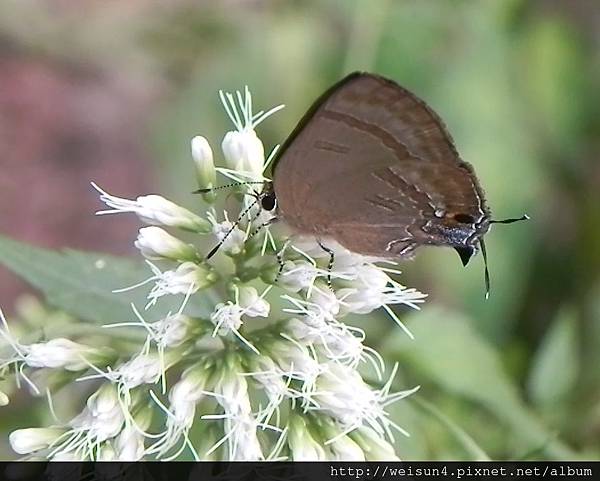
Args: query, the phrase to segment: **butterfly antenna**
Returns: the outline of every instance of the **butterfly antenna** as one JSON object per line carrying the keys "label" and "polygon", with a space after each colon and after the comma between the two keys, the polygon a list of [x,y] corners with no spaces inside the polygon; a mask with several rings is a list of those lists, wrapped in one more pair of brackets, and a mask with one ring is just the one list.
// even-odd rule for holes
{"label": "butterfly antenna", "polygon": [[201,194],[223,189],[230,188],[242,185],[264,185],[264,182],[260,181],[249,181],[247,182],[237,182],[217,187],[211,188],[204,188],[198,189],[192,192],[192,194]]}
{"label": "butterfly antenna", "polygon": [[256,199],[246,208],[240,213],[237,219],[219,242],[206,256],[206,260],[209,260],[218,250],[233,231],[240,223],[242,219],[257,203],[259,199]]}
{"label": "butterfly antenna", "polygon": [[487,257],[487,253],[484,241],[481,237],[480,242],[481,250],[484,263],[484,271],[485,293],[485,298],[489,300],[490,288],[490,277],[489,273]]}
{"label": "butterfly antenna", "polygon": [[509,224],[522,221],[528,220],[531,218],[526,214],[525,213],[522,217],[516,218],[512,218],[500,220],[490,220],[490,223]]}

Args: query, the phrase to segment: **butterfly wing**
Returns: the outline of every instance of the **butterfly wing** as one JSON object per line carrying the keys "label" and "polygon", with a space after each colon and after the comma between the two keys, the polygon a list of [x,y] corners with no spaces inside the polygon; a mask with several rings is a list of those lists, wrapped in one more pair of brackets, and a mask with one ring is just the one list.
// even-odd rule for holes
{"label": "butterfly wing", "polygon": [[[490,216],[470,165],[460,159],[449,135],[438,116],[419,99],[395,83],[377,76],[359,73],[351,75],[333,87],[315,103],[283,146],[274,167],[274,186],[281,215],[288,224],[302,232],[325,236],[330,235],[350,250],[364,254],[381,255],[406,255],[418,245],[429,244],[441,245],[461,243],[478,234]],[[453,216],[458,213],[463,215],[459,223]]]}

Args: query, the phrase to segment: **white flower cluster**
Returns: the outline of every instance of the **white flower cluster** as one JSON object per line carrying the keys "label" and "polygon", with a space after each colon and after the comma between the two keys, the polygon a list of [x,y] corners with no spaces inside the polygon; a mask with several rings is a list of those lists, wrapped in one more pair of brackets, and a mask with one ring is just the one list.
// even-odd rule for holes
{"label": "white flower cluster", "polygon": [[[135,244],[153,272],[149,278],[120,292],[150,284],[146,309],[152,309],[163,296],[183,296],[180,310],[152,323],[145,320],[142,312],[132,305],[134,321],[104,326],[106,345],[124,331],[143,335],[118,355],[104,347],[92,347],[62,338],[31,344],[20,344],[9,331],[3,316],[0,332],[9,355],[0,359],[0,374],[10,369],[36,393],[41,393],[29,373],[42,369],[70,371],[75,381],[100,383],[77,416],[49,427],[20,429],[11,433],[10,442],[15,452],[32,458],[118,460],[160,459],[235,460],[397,460],[393,445],[395,432],[408,434],[390,419],[385,407],[417,390],[391,392],[396,367],[387,375],[382,356],[365,344],[365,332],[342,321],[347,314],[367,314],[382,307],[400,327],[410,334],[389,306],[402,304],[416,309],[426,296],[399,284],[389,276],[398,273],[390,266],[352,253],[330,240],[326,245],[336,253],[334,263],[314,239],[275,235],[267,225],[273,214],[261,210],[258,198],[264,170],[276,150],[266,160],[264,147],[254,128],[282,106],[252,114],[252,97],[246,88],[245,93],[221,93],[221,100],[236,129],[226,134],[221,145],[226,167],[215,167],[213,153],[206,139],[198,135],[191,144],[197,180],[208,205],[220,199],[215,190],[218,173],[234,182],[240,209],[220,216],[214,206],[201,216],[158,195],[145,195],[132,200],[117,197],[92,184],[108,208],[97,214],[134,213],[148,226],[140,228]],[[202,302],[211,302],[212,314],[200,319],[186,314],[186,307],[203,293]],[[217,245],[214,256],[207,260],[207,248]],[[9,403],[8,396],[0,391],[0,404]],[[364,380],[374,378],[377,388]]]}

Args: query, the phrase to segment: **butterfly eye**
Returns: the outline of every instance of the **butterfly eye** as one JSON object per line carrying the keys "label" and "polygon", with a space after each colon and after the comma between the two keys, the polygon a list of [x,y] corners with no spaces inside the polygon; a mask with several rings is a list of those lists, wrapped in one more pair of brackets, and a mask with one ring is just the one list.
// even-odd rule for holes
{"label": "butterfly eye", "polygon": [[474,218],[471,215],[459,213],[460,214],[455,214],[453,217],[457,222],[465,224],[470,224],[474,222]]}
{"label": "butterfly eye", "polygon": [[276,203],[276,199],[274,193],[270,193],[263,195],[261,198],[261,205],[264,210],[268,211],[272,211],[275,207]]}

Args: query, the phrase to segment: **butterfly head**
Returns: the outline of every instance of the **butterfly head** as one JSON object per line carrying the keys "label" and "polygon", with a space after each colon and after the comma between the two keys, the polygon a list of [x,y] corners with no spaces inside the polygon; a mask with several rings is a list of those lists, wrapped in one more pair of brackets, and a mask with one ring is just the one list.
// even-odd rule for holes
{"label": "butterfly head", "polygon": [[[469,237],[465,243],[453,246],[460,258],[463,266],[466,266],[471,258],[477,251],[478,246],[481,250],[484,262],[484,273],[486,293],[486,298],[489,298],[490,286],[490,281],[485,243],[483,237],[487,232],[492,224],[496,223],[507,224],[530,219],[528,215],[523,215],[522,217],[516,218],[512,218],[501,220],[492,220],[485,216],[480,223],[472,224],[475,231],[473,235]],[[472,219],[469,215],[458,214],[453,217],[458,221],[462,220],[471,223]]]}
{"label": "butterfly head", "polygon": [[276,209],[277,205],[277,201],[275,193],[272,182],[266,181],[263,186],[263,189],[259,196],[260,204],[262,208],[267,211],[272,211]]}

